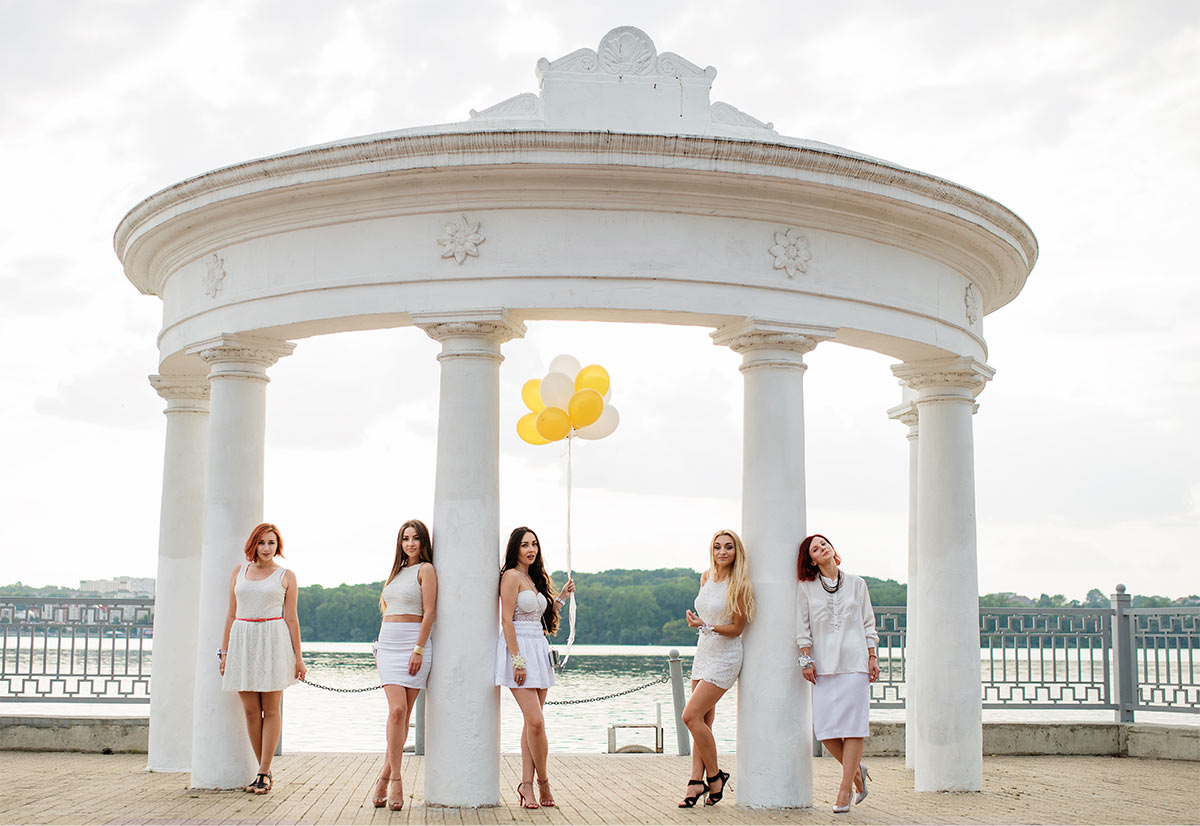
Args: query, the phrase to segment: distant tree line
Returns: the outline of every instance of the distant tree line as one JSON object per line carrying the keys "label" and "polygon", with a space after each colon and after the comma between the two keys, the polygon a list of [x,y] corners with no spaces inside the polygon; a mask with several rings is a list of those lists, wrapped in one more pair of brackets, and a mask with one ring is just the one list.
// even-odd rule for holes
{"label": "distant tree line", "polygon": [[[696,641],[695,631],[687,627],[684,612],[691,607],[699,586],[700,574],[686,567],[646,570],[617,569],[596,573],[575,572],[581,607],[577,619],[576,642],[584,644],[623,644],[690,645]],[[328,587],[317,585],[301,587],[298,610],[303,639],[313,641],[370,641],[376,638],[380,621],[378,602],[384,582]],[[1110,607],[1110,597],[1099,589],[1090,590],[1084,600],[1066,600],[1063,595],[1042,595],[1036,599],[1008,592],[987,594],[980,597],[981,608],[1024,608]],[[892,579],[884,580],[864,576],[875,607],[907,606],[907,586]],[[55,586],[35,587],[17,583],[0,587],[0,597],[80,597],[79,590]],[[1173,600],[1167,597],[1134,595],[1131,602],[1133,608],[1200,606],[1200,596],[1194,595]],[[567,637],[569,624],[564,621],[553,641],[563,644]],[[560,587],[566,579],[563,571],[553,573],[554,582]]]}

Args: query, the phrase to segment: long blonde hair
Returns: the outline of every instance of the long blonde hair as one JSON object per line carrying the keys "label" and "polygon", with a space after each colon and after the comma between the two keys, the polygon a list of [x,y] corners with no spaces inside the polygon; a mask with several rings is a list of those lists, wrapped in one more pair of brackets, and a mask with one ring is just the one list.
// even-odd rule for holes
{"label": "long blonde hair", "polygon": [[727,535],[732,538],[735,548],[735,557],[727,581],[725,609],[730,616],[741,614],[747,622],[752,621],[755,613],[755,601],[753,587],[748,575],[748,564],[744,545],[738,534],[731,530],[725,529],[715,532],[709,544],[710,559],[709,580],[715,575],[716,567],[715,555],[713,550],[719,536]]}

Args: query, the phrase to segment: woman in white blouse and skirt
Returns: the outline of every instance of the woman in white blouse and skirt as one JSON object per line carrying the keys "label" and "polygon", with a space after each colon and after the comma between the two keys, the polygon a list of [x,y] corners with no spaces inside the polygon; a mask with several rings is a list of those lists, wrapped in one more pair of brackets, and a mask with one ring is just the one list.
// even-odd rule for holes
{"label": "woman in white blouse and skirt", "polygon": [[[542,709],[549,689],[555,681],[547,635],[557,631],[560,610],[575,588],[573,581],[568,580],[561,593],[557,594],[544,564],[537,535],[527,527],[518,527],[510,534],[500,580],[501,622],[495,661],[495,685],[508,687],[522,712],[523,724],[521,740],[522,778],[516,789],[521,807],[531,809],[556,806],[547,773],[548,742]],[[536,775],[538,788],[536,797],[532,786]]]}
{"label": "woman in white blouse and skirt", "polygon": [[876,653],[878,642],[873,610],[866,584],[862,578],[839,569],[841,559],[825,536],[817,534],[805,538],[799,547],[796,625],[796,641],[800,651],[799,662],[804,678],[812,684],[813,726],[815,735],[844,768],[834,807],[834,813],[849,812],[852,793],[857,804],[867,797],[868,770],[861,762],[865,739],[869,734],[869,684],[880,676]]}
{"label": "woman in white blouse and skirt", "polygon": [[432,563],[433,551],[428,527],[419,520],[413,519],[404,523],[399,530],[393,566],[380,598],[380,608],[383,615],[378,641],[377,666],[389,709],[386,725],[386,745],[385,764],[377,781],[372,803],[377,808],[385,806],[394,811],[403,808],[403,785],[401,777],[401,760],[409,729],[412,709],[420,690],[425,688],[433,655],[431,635],[437,596],[437,577]]}

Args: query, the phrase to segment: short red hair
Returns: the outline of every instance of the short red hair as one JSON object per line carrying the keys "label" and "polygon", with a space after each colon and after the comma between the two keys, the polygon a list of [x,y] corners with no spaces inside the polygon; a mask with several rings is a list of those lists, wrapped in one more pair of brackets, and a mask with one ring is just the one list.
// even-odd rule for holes
{"label": "short red hair", "polygon": [[[797,564],[798,580],[803,581],[813,581],[818,577],[819,570],[812,560],[810,553],[811,543],[818,537],[824,540],[833,549],[832,543],[824,535],[815,534],[807,537],[800,543]],[[835,564],[840,565],[840,558],[835,549],[834,555]]]}
{"label": "short red hair", "polygon": [[257,544],[267,532],[272,532],[276,533],[277,539],[277,546],[276,555],[280,557],[284,556],[283,552],[284,542],[278,527],[271,523],[260,523],[252,532],[246,543],[244,550],[245,556],[248,561],[254,561],[257,551]]}

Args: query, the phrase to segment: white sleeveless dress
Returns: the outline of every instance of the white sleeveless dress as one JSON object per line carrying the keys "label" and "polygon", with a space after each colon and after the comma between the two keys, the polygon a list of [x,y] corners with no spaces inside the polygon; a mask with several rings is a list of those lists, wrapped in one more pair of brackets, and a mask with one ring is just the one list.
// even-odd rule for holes
{"label": "white sleeveless dress", "polygon": [[[702,680],[723,689],[731,688],[739,676],[743,658],[743,644],[740,636],[732,638],[712,633],[700,633],[691,674],[691,680]],[[727,580],[716,582],[710,579],[701,588],[694,602],[694,610],[708,625],[726,625],[731,623],[733,618],[725,608]]]}
{"label": "white sleeveless dress", "polygon": [[278,691],[295,684],[296,659],[287,625],[283,620],[284,585],[283,580],[286,569],[281,568],[263,580],[253,581],[245,578],[249,563],[239,571],[235,584],[236,616],[231,631],[222,686],[224,691]]}
{"label": "white sleeveless dress", "polygon": [[550,655],[549,643],[544,632],[542,618],[548,604],[545,596],[532,590],[520,590],[517,596],[513,619],[519,651],[526,659],[526,677],[523,685],[518,687],[513,678],[513,669],[502,627],[499,635],[495,663],[495,685],[513,688],[549,688],[555,684],[555,677]]}

